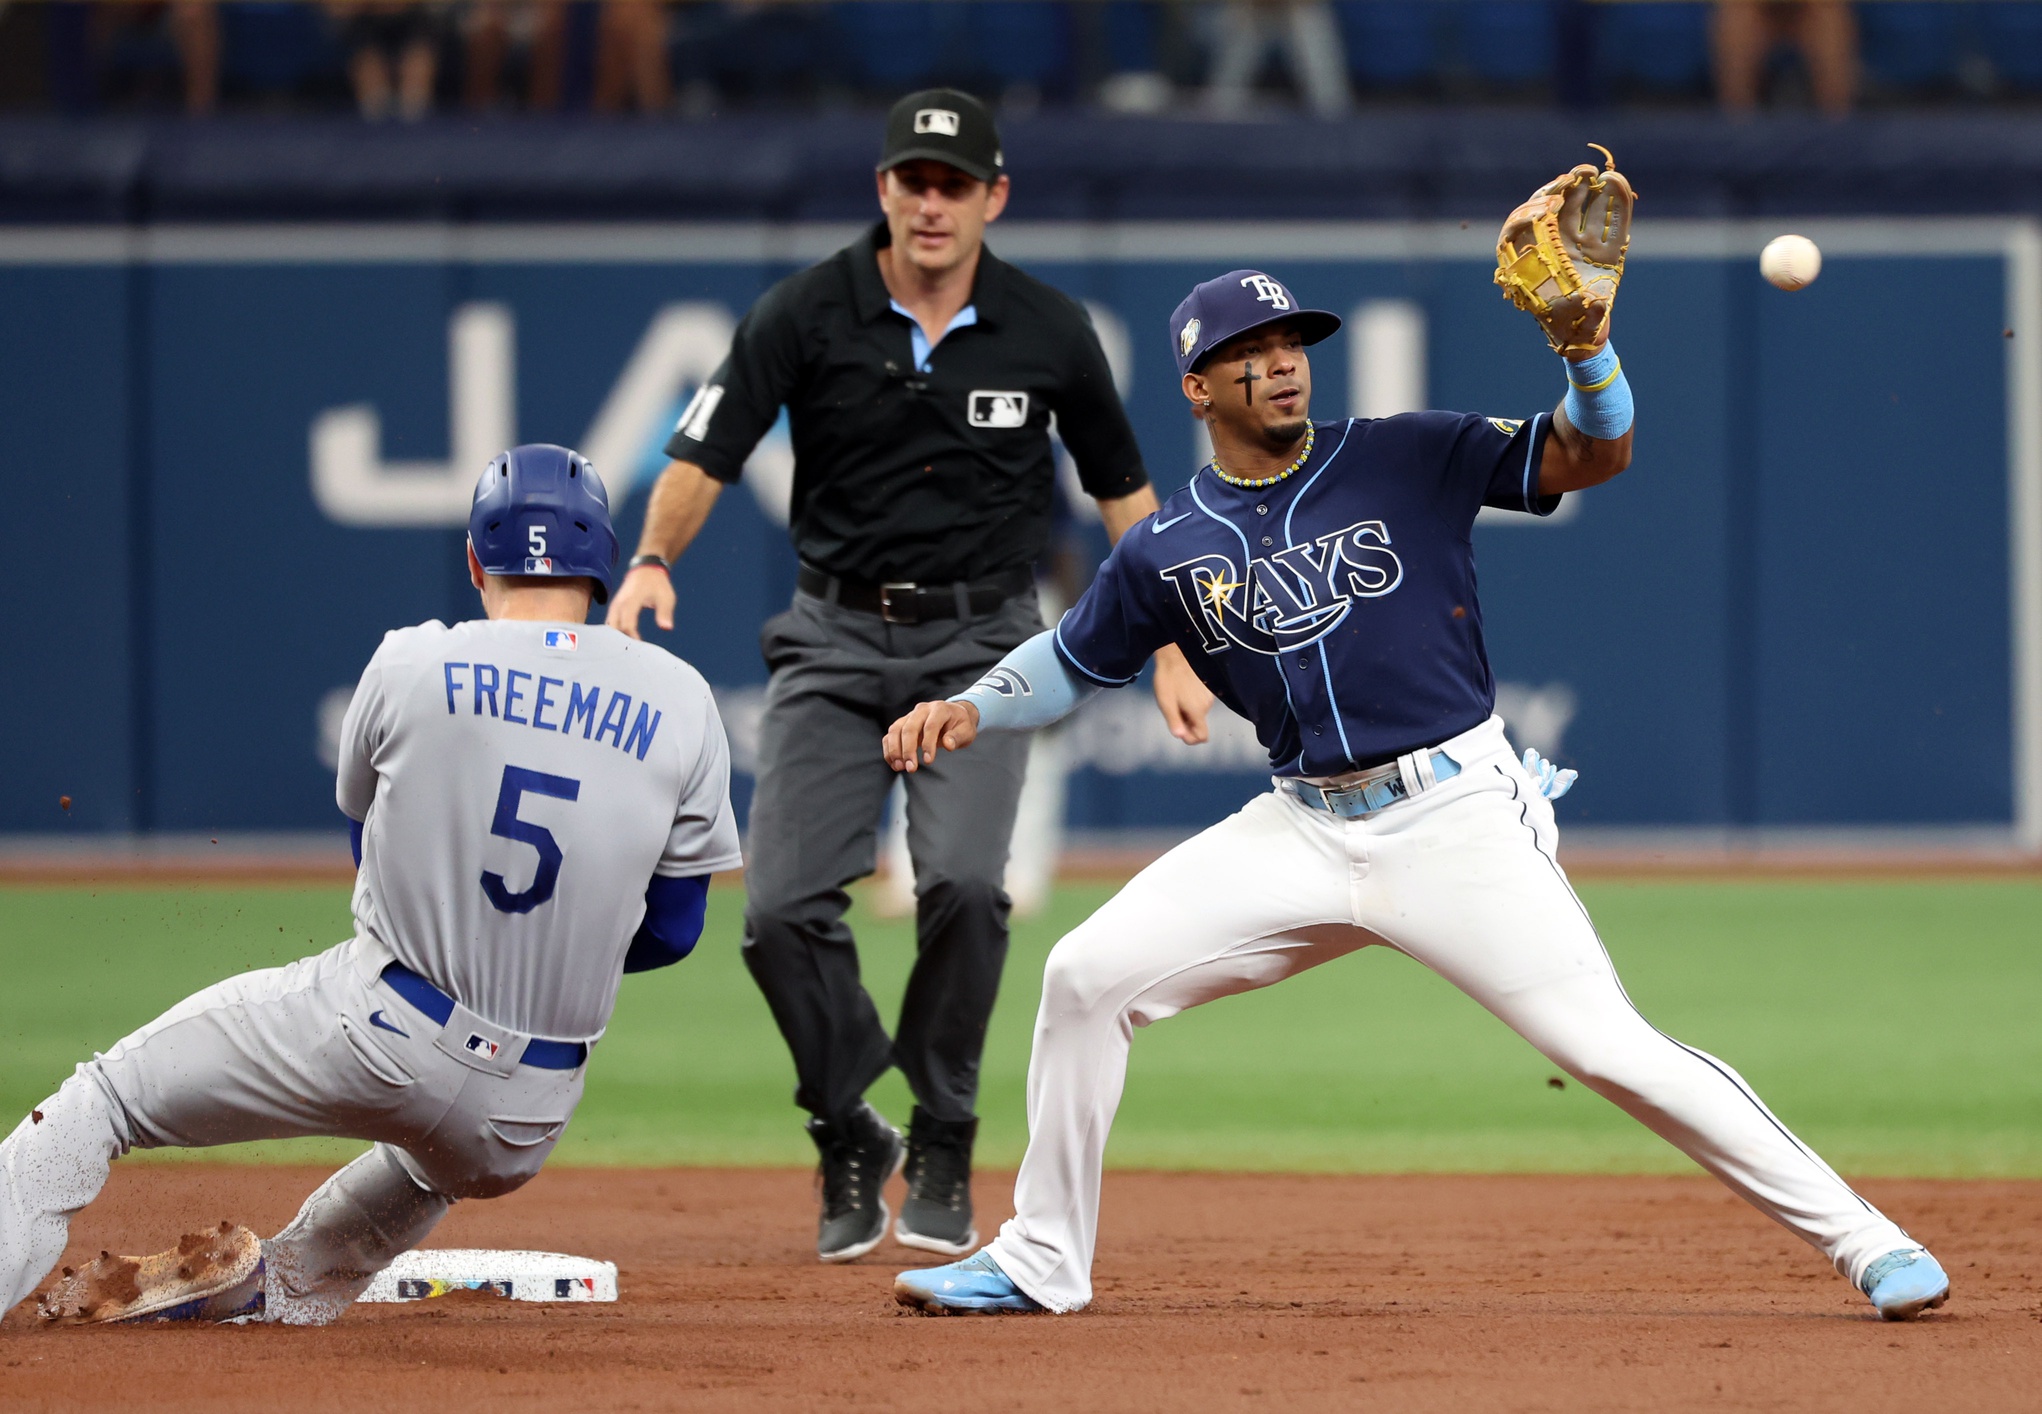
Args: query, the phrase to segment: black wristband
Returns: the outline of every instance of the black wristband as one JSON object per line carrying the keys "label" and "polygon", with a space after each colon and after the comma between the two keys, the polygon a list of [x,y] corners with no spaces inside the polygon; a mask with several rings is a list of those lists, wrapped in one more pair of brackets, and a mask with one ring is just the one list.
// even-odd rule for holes
{"label": "black wristband", "polygon": [[650,553],[641,553],[633,557],[627,564],[627,573],[638,568],[646,566],[656,566],[663,571],[670,571],[671,566],[668,560],[658,554]]}

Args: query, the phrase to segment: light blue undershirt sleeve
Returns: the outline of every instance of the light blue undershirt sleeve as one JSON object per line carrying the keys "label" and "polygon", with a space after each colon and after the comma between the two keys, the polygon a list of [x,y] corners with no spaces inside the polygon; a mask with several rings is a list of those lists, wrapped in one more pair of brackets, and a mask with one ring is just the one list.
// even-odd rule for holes
{"label": "light blue undershirt sleeve", "polygon": [[1565,363],[1569,387],[1563,403],[1569,421],[1585,435],[1598,440],[1616,440],[1629,430],[1634,420],[1634,406],[1632,394],[1613,346],[1606,343],[1600,351],[1584,361]]}
{"label": "light blue undershirt sleeve", "polygon": [[970,689],[947,700],[970,703],[978,709],[980,730],[1031,730],[1059,721],[1101,688],[1074,675],[1055,650],[1053,633],[1045,630],[1011,651]]}
{"label": "light blue undershirt sleeve", "polygon": [[[921,325],[910,312],[896,300],[889,300],[891,308],[909,320],[911,331],[911,345],[916,371],[926,373],[933,347]],[[967,304],[947,325],[937,342],[958,329],[975,325],[977,321],[976,304]]]}

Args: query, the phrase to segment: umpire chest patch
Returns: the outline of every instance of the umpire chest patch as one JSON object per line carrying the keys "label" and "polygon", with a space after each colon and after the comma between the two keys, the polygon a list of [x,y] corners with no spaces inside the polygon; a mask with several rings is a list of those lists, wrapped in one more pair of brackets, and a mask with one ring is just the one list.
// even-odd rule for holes
{"label": "umpire chest patch", "polygon": [[1005,391],[975,390],[969,393],[968,412],[970,426],[989,428],[1021,428],[1028,422],[1029,394],[1024,391]]}

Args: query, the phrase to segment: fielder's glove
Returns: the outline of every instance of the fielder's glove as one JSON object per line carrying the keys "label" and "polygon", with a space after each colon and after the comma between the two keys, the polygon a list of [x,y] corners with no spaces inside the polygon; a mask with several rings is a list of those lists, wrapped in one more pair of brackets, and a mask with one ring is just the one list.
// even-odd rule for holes
{"label": "fielder's glove", "polygon": [[1557,800],[1566,794],[1578,778],[1578,772],[1571,769],[1559,769],[1552,763],[1543,759],[1535,749],[1527,748],[1523,755],[1523,765],[1543,797],[1550,801]]}
{"label": "fielder's glove", "polygon": [[1598,351],[1607,340],[1613,301],[1622,276],[1635,195],[1606,149],[1598,148],[1608,161],[1604,172],[1585,162],[1545,185],[1507,217],[1498,239],[1495,281],[1514,304],[1535,316],[1556,353],[1576,359]]}

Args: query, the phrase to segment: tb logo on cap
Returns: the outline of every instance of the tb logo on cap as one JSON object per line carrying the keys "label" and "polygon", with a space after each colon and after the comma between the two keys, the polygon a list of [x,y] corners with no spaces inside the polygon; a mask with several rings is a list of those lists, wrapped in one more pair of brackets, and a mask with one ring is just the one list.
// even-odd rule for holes
{"label": "tb logo on cap", "polygon": [[1257,273],[1244,278],[1240,283],[1245,288],[1253,288],[1258,301],[1270,303],[1279,311],[1289,311],[1292,307],[1291,299],[1284,287],[1270,276]]}
{"label": "tb logo on cap", "polygon": [[913,131],[918,134],[931,133],[952,137],[959,136],[960,118],[957,112],[949,109],[919,109],[914,115]]}

